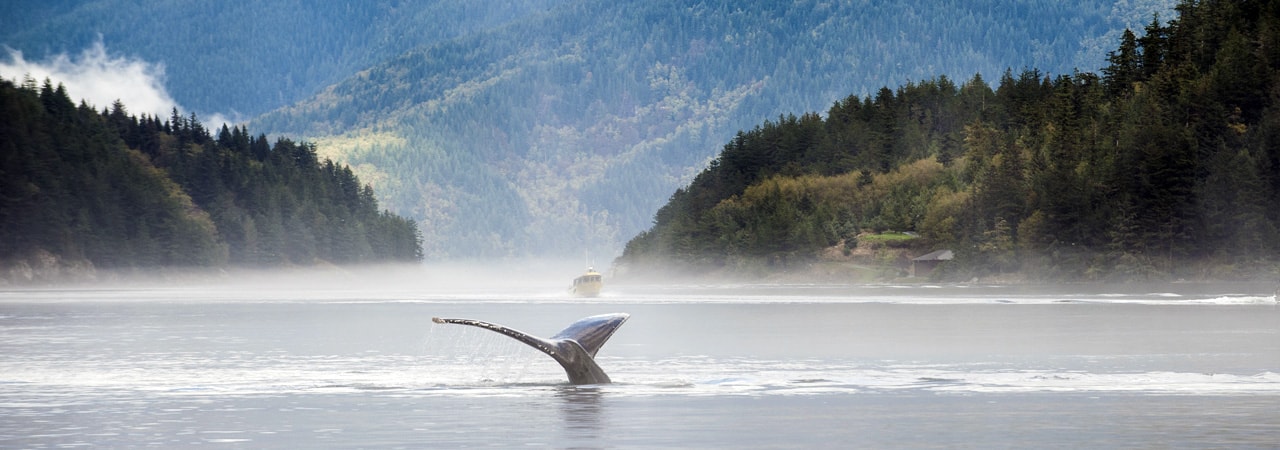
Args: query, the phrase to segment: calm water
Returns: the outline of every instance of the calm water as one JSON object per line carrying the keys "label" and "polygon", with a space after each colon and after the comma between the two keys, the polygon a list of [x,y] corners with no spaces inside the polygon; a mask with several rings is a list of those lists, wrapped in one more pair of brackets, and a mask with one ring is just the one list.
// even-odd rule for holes
{"label": "calm water", "polygon": [[[217,287],[32,290],[0,290],[0,448],[126,447],[262,448],[267,447],[549,447],[553,448],[650,447],[1140,448],[1203,447],[1278,448],[1280,439],[1280,309],[1267,286],[1173,284],[1160,286],[1044,288],[979,286],[611,286],[603,299],[570,299],[556,286],[447,289],[352,286],[331,282],[302,287]],[[505,337],[478,328],[432,324],[431,316],[478,318],[546,337],[580,317],[612,311],[633,314],[596,358],[615,384],[571,387],[552,359]]]}

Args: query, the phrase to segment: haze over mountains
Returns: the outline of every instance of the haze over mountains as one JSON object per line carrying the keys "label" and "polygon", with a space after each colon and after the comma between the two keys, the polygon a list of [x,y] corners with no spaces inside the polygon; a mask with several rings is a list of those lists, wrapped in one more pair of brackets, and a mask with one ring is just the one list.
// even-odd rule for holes
{"label": "haze over mountains", "polygon": [[[478,6],[464,1],[314,3],[297,1],[205,2],[182,0],[143,5],[123,0],[12,2],[0,7],[0,41],[33,62],[83,50],[100,39],[108,53],[164,65],[164,84],[178,105],[201,114],[250,118],[249,131],[318,142],[318,152],[352,166],[361,179],[372,183],[383,206],[420,222],[428,258],[445,259],[531,256],[578,257],[586,250],[602,264],[651,221],[654,212],[738,132],[783,115],[825,111],[838,99],[944,75],[961,82],[979,74],[992,83],[1007,69],[1034,67],[1048,73],[1097,70],[1125,27],[1142,28],[1156,11],[1168,18],[1172,1],[932,1],[903,5],[896,2],[530,1]],[[11,80],[24,74],[0,73]]]}

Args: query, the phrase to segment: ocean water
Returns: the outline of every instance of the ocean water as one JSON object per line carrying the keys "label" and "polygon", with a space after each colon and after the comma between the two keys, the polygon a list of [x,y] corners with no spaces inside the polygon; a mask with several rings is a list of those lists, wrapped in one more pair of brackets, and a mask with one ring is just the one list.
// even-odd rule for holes
{"label": "ocean water", "polygon": [[[1131,286],[766,285],[607,286],[603,298],[575,299],[556,286],[441,288],[323,283],[288,287],[267,285],[0,290],[0,448],[274,448],[361,447],[392,448],[524,447],[545,448],[1280,448],[1280,310],[1271,286],[1185,284]],[[571,387],[561,368],[547,356],[496,333],[472,327],[432,323],[431,317],[463,317],[493,322],[545,337],[584,316],[615,312],[632,314],[596,358],[614,384]]]}

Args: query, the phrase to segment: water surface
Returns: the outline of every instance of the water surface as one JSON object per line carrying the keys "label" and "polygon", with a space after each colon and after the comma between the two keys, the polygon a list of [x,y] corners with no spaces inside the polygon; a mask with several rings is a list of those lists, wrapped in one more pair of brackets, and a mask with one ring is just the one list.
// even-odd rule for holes
{"label": "water surface", "polygon": [[[211,286],[0,291],[0,448],[116,447],[555,447],[895,447],[899,448],[1012,447],[1277,447],[1280,439],[1280,310],[1265,286],[1171,284],[1127,287],[889,286],[783,285],[610,286],[602,299],[572,299],[557,286],[448,289],[320,286],[281,288]],[[504,336],[475,328],[431,323],[432,316],[477,318],[547,337],[580,317],[613,311],[633,314],[596,358],[615,384],[571,387],[555,361]]]}

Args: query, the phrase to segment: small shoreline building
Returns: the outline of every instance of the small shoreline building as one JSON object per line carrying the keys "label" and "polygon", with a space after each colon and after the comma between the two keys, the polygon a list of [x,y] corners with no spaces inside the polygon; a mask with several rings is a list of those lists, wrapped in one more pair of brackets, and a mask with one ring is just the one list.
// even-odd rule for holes
{"label": "small shoreline building", "polygon": [[954,253],[950,250],[945,249],[932,252],[912,259],[911,262],[910,275],[913,277],[921,277],[928,276],[941,262],[949,261],[954,259]]}

